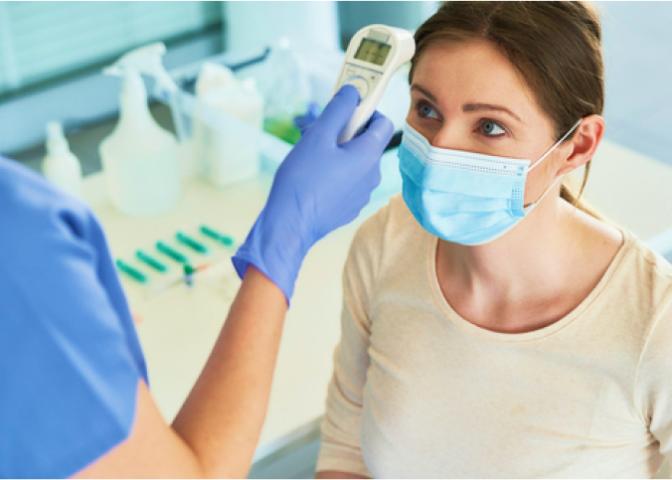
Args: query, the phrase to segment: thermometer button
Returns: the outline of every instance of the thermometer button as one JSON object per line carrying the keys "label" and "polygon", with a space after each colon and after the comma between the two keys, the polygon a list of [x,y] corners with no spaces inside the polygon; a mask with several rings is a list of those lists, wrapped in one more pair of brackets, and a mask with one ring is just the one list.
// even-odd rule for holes
{"label": "thermometer button", "polygon": [[351,85],[355,87],[358,91],[360,95],[361,99],[364,99],[368,93],[369,86],[367,81],[363,77],[359,76],[353,76],[346,79],[346,83]]}

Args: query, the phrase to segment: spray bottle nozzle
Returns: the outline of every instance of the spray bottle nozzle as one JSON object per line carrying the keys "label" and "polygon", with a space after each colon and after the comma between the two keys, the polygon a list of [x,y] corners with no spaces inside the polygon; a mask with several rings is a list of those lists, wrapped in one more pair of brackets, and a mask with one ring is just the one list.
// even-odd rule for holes
{"label": "spray bottle nozzle", "polygon": [[104,74],[119,76],[123,76],[129,72],[135,72],[149,76],[155,79],[162,87],[170,92],[176,92],[177,86],[164,67],[161,60],[166,51],[166,47],[163,43],[159,42],[135,49],[125,54],[113,64],[103,69]]}

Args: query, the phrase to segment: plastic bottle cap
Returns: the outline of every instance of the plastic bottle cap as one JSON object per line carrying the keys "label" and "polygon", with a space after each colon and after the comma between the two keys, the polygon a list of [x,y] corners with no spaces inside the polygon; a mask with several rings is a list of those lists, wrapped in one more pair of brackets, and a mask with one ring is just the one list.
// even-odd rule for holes
{"label": "plastic bottle cap", "polygon": [[47,132],[47,152],[53,155],[62,153],[65,151],[69,151],[69,146],[63,132],[62,126],[59,122],[53,121],[48,123],[46,128]]}

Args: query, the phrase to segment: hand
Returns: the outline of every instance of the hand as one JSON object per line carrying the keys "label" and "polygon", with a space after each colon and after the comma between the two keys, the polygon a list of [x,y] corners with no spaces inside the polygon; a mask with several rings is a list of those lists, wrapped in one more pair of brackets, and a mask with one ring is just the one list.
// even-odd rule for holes
{"label": "hand", "polygon": [[303,259],[313,244],[331,231],[353,220],[368,202],[372,191],[380,182],[380,158],[393,133],[393,124],[385,117],[376,111],[365,129],[349,142],[339,145],[336,139],[351,117],[359,101],[359,95],[354,87],[345,85],[334,97],[317,120],[306,130],[304,135],[284,160],[276,173],[268,200],[243,244],[232,259],[236,271],[242,279],[248,265],[252,264],[280,288],[289,302],[292,295],[296,278]]}
{"label": "hand", "polygon": [[300,129],[302,136],[306,131],[315,121],[318,118],[320,110],[319,105],[315,102],[310,102],[305,113],[294,118],[294,123],[296,127]]}

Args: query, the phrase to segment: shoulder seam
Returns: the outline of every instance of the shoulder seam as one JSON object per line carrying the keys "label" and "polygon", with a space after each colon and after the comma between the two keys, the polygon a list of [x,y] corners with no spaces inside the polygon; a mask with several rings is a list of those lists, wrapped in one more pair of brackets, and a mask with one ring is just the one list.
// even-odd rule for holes
{"label": "shoulder seam", "polygon": [[[654,269],[656,274],[659,274],[667,278],[672,279],[672,265],[658,252],[650,248],[644,244],[640,244],[638,249],[645,262]],[[658,257],[659,257],[666,263],[661,263]]]}

